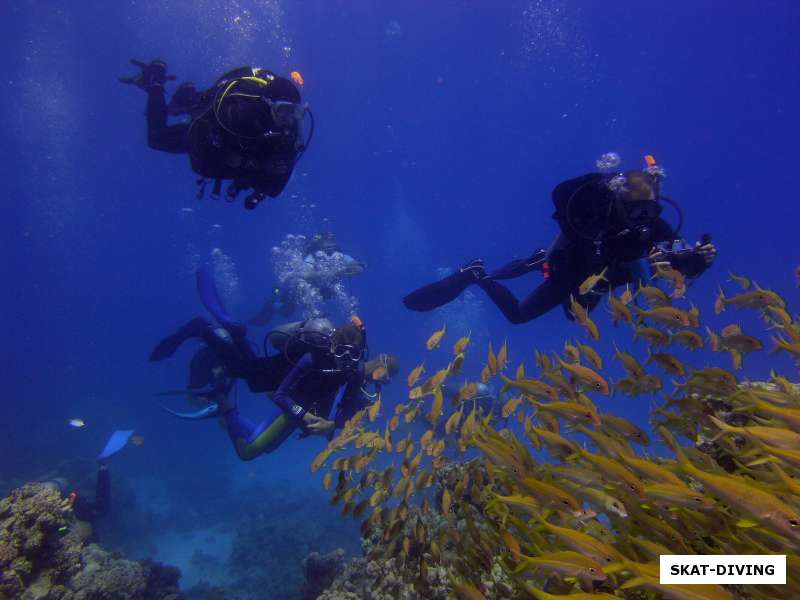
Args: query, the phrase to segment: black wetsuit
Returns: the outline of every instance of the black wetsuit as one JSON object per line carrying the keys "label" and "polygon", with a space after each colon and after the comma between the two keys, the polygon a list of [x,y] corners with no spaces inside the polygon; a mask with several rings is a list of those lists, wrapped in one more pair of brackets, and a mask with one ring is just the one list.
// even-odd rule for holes
{"label": "black wetsuit", "polygon": [[[242,67],[226,74],[205,93],[196,93],[179,108],[167,106],[163,85],[152,85],[147,88],[148,99],[146,112],[148,145],[155,150],[178,154],[189,154],[193,171],[204,178],[218,180],[234,180],[232,191],[249,189],[274,197],[282,191],[289,179],[298,155],[297,147],[278,138],[242,139],[225,130],[217,120],[213,108],[215,97],[234,78],[253,76],[251,67]],[[261,93],[266,100],[285,101],[298,104],[302,101],[299,92],[290,80],[269,74],[273,77]],[[189,114],[190,122],[171,125],[167,124],[168,114]],[[253,120],[267,119],[258,126],[263,130],[270,126],[265,104],[260,111],[251,115]]]}
{"label": "black wetsuit", "polygon": [[[562,232],[546,254],[546,279],[531,293],[521,300],[498,281],[519,277],[534,270],[543,271],[545,260],[535,254],[531,258],[515,260],[479,279],[469,270],[458,271],[448,277],[416,290],[404,298],[404,304],[411,310],[428,311],[452,301],[470,285],[474,283],[482,288],[511,323],[518,324],[535,319],[555,307],[568,303],[571,293],[591,310],[600,301],[600,295],[594,294],[579,297],[578,288],[588,276],[607,268],[606,276],[611,288],[630,283],[636,283],[642,272],[637,263],[657,244],[676,241],[677,236],[670,225],[660,217],[648,218],[646,223],[629,223],[616,213],[615,196],[607,185],[608,176],[594,173],[560,183],[553,191],[553,199],[557,209],[554,217],[560,224]],[[699,275],[708,266],[700,255],[669,256],[673,267],[692,277]],[[596,243],[590,238],[590,233],[603,238]]]}

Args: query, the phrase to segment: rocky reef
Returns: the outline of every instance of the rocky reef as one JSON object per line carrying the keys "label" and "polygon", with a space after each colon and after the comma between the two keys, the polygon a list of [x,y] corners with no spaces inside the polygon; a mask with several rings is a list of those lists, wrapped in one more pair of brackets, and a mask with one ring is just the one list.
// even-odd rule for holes
{"label": "rocky reef", "polygon": [[15,490],[0,502],[0,598],[61,599],[75,600],[154,599],[175,600],[183,597],[178,587],[179,570],[150,561],[132,561],[106,551],[94,544],[85,545],[82,533],[83,528],[73,515],[69,501],[63,498],[59,492],[40,484],[27,484]]}

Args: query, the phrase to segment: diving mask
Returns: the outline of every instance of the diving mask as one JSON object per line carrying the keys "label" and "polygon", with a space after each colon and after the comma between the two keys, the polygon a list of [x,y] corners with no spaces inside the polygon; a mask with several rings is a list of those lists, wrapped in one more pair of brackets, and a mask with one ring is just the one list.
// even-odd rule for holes
{"label": "diving mask", "polygon": [[362,348],[348,344],[338,344],[332,347],[332,352],[333,356],[338,359],[348,359],[352,362],[357,363],[362,358],[363,354]]}
{"label": "diving mask", "polygon": [[279,137],[285,143],[294,145],[296,150],[302,150],[305,146],[302,128],[303,120],[308,106],[285,101],[274,101],[270,99],[265,99],[271,115],[273,124],[271,128],[264,132],[263,136],[266,138],[275,138]]}

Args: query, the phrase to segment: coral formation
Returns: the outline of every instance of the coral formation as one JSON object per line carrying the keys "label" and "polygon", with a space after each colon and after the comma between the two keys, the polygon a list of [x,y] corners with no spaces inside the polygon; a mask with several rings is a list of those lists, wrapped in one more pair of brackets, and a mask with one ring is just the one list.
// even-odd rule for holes
{"label": "coral formation", "polygon": [[177,585],[180,574],[177,569],[148,561],[131,561],[110,553],[93,544],[85,546],[81,536],[75,529],[76,522],[68,500],[63,499],[58,491],[39,484],[27,484],[11,492],[10,496],[0,501],[0,598],[20,597],[77,600],[104,599],[178,599],[183,597]]}
{"label": "coral formation", "polygon": [[340,548],[323,555],[317,552],[312,552],[301,562],[305,573],[306,581],[300,594],[301,600],[315,600],[320,594],[332,584],[334,579],[343,571],[345,551]]}

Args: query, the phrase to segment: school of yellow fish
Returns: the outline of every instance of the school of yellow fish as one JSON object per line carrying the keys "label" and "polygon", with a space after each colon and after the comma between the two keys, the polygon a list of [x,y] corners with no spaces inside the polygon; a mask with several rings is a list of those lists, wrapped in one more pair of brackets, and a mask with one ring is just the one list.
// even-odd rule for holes
{"label": "school of yellow fish", "polygon": [[[312,471],[329,466],[322,483],[345,514],[362,520],[362,535],[379,540],[370,553],[394,557],[421,597],[426,597],[424,573],[431,568],[445,567],[452,583],[451,596],[464,600],[492,598],[486,584],[501,575],[511,588],[509,598],[600,600],[604,598],[667,598],[681,600],[800,598],[800,388],[773,372],[770,382],[750,383],[736,377],[746,355],[763,350],[763,343],[734,323],[719,332],[701,329],[698,308],[684,299],[685,282],[669,273],[661,273],[672,294],[652,285],[608,295],[607,307],[615,323],[627,323],[649,347],[644,362],[618,347],[613,357],[627,375],[613,382],[603,375],[605,361],[589,343],[566,341],[562,355],[535,354],[535,365],[520,364],[511,374],[508,343],[495,352],[491,344],[479,380],[495,380],[504,389],[499,414],[485,414],[471,401],[478,383],[465,381],[452,401],[445,402],[441,384],[460,373],[471,342],[468,335],[454,342],[450,362],[424,379],[424,361],[408,374],[409,395],[387,412],[381,398],[353,417],[311,464]],[[787,554],[787,584],[782,586],[660,585],[659,554],[701,554]],[[732,281],[743,289],[727,297],[721,289],[713,309],[718,314],[730,306],[757,312],[767,324],[776,351],[800,358],[800,319],[791,316],[781,296],[734,275]],[[623,417],[601,412],[590,398],[615,393],[623,411],[626,398],[646,394],[667,400],[653,408],[649,433]],[[668,351],[672,346],[685,355],[705,347],[732,360],[729,366],[690,366]],[[600,331],[581,304],[572,298],[572,313],[591,341],[599,339]],[[432,357],[444,353],[445,326],[425,343]],[[672,451],[647,449],[656,436]],[[580,288],[589,294],[602,274]],[[646,371],[649,364],[664,374]]]}

